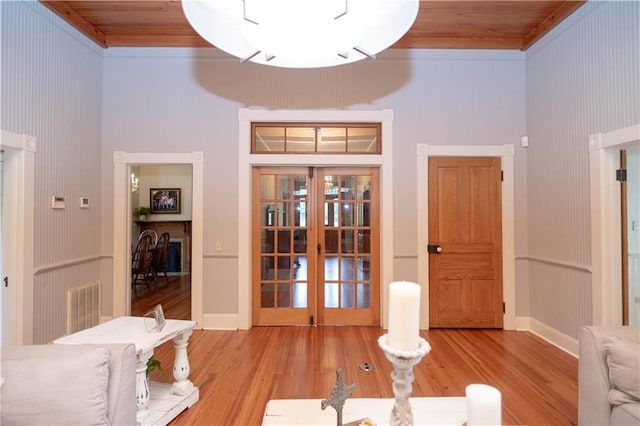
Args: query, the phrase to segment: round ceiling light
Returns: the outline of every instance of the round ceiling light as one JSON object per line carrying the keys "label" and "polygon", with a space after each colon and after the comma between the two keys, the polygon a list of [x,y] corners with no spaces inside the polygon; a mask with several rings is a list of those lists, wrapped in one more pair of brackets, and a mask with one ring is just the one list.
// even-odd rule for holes
{"label": "round ceiling light", "polygon": [[333,66],[355,62],[375,55],[394,44],[410,29],[418,13],[419,0],[181,0],[185,16],[197,33],[214,46],[245,61],[286,68],[313,68]]}

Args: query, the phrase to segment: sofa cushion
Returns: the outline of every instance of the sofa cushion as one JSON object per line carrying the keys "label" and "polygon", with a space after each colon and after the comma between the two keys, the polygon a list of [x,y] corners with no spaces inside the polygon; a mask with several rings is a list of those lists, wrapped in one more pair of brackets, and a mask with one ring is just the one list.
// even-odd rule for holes
{"label": "sofa cushion", "polygon": [[14,356],[11,351],[3,351],[3,371],[5,381],[1,389],[1,424],[24,425],[44,424],[53,425],[108,425],[107,410],[107,395],[111,352],[106,347],[97,347],[73,354],[61,354],[49,355],[42,353],[32,356],[25,356],[17,350]]}
{"label": "sofa cushion", "polygon": [[611,412],[610,423],[612,425],[630,425],[637,426],[640,422],[640,404],[624,404],[614,407]]}
{"label": "sofa cushion", "polygon": [[640,344],[615,337],[608,337],[604,343],[611,387],[609,394],[609,402],[613,405],[618,405],[628,403],[640,403],[640,368]]}

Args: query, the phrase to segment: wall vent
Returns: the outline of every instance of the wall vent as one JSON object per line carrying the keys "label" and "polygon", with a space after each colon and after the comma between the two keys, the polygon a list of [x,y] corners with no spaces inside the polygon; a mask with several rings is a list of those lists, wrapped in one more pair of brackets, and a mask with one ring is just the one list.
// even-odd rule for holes
{"label": "wall vent", "polygon": [[67,290],[67,323],[66,332],[69,334],[89,328],[99,324],[101,313],[101,299],[100,295],[101,281],[94,281],[84,285]]}

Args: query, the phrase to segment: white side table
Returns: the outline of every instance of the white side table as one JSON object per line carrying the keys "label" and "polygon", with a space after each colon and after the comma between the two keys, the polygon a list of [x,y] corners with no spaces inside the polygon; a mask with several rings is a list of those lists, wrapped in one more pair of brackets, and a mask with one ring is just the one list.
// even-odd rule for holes
{"label": "white side table", "polygon": [[[135,344],[137,357],[136,376],[136,391],[137,423],[143,425],[166,425],[181,412],[199,400],[199,391],[189,379],[190,369],[187,350],[188,340],[197,324],[193,321],[167,319],[164,328],[158,332],[148,332],[144,321],[154,321],[140,317],[120,317],[94,327],[54,340],[55,344],[88,344],[131,343]],[[146,365],[155,348],[173,338],[175,351],[173,371],[175,381],[172,385],[157,383],[149,384],[146,378]]]}
{"label": "white side table", "polygon": [[[262,423],[263,426],[280,425],[323,425],[332,426],[336,424],[336,413],[334,409],[321,410],[321,399],[286,399],[284,400],[271,400],[267,404]],[[410,400],[415,425],[444,425],[461,426],[466,420],[466,397],[417,397]],[[365,418],[369,418],[378,426],[389,425],[394,398],[351,398],[346,401],[343,411],[343,420],[344,424]]]}

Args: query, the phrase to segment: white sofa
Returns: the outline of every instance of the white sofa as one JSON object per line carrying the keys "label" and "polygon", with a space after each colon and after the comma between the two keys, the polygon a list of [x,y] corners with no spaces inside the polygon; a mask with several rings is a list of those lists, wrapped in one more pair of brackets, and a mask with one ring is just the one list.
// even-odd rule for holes
{"label": "white sofa", "polygon": [[586,326],[581,329],[579,340],[579,400],[578,423],[582,425],[640,425],[640,327],[606,327]]}
{"label": "white sofa", "polygon": [[34,425],[38,424],[57,425],[136,425],[136,361],[135,346],[131,344],[89,345],[65,345],[49,344],[2,347],[2,378],[0,406],[0,424],[5,425]]}

